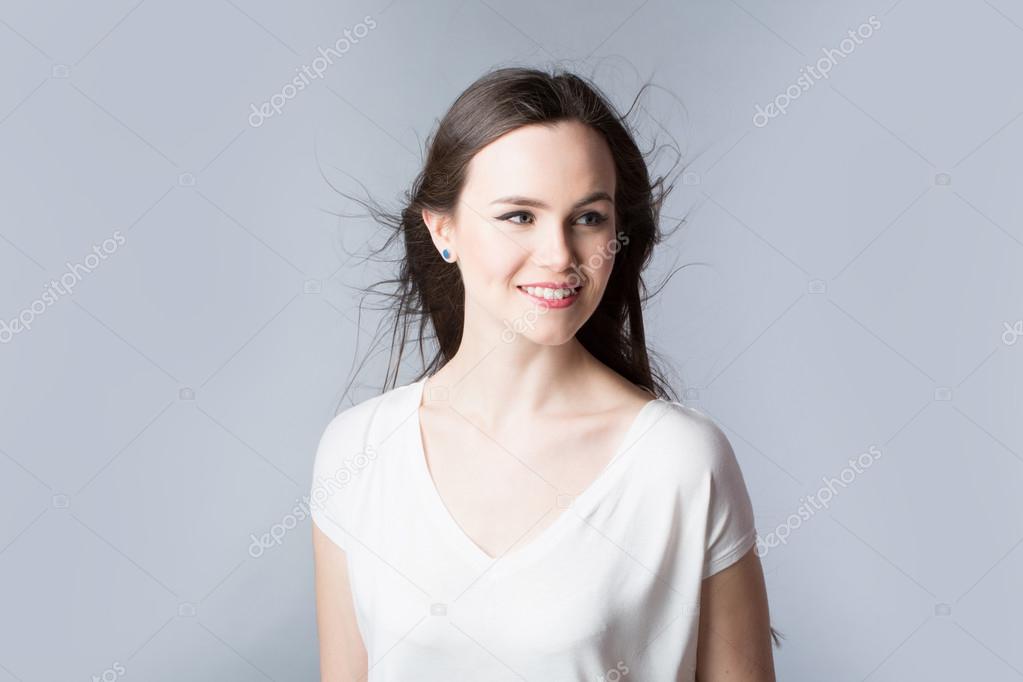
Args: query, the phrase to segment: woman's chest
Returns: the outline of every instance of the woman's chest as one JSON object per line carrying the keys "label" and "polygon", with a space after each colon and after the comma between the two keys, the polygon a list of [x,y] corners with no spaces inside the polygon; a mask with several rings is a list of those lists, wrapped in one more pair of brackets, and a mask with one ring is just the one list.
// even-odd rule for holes
{"label": "woman's chest", "polygon": [[625,548],[591,533],[582,532],[566,535],[553,550],[514,565],[514,570],[503,570],[499,560],[490,569],[457,564],[441,545],[432,548],[418,547],[420,562],[417,569],[399,572],[383,567],[373,558],[357,559],[352,565],[353,585],[362,625],[370,634],[368,638],[381,652],[403,641],[410,651],[442,650],[456,657],[462,648],[478,651],[480,646],[507,660],[548,659],[570,656],[589,661],[594,670],[614,668],[618,661],[627,659],[658,635],[659,631],[686,613],[685,622],[693,621],[692,601],[698,598],[698,585],[668,584],[653,566],[640,566]]}
{"label": "woman's chest", "polygon": [[526,546],[541,536],[565,514],[573,500],[599,479],[613,457],[612,440],[593,428],[570,434],[547,428],[528,428],[517,434],[503,434],[496,438],[473,428],[457,430],[439,423],[433,426],[423,426],[424,458],[429,474],[429,481],[446,512],[472,543],[488,556],[497,557]]}

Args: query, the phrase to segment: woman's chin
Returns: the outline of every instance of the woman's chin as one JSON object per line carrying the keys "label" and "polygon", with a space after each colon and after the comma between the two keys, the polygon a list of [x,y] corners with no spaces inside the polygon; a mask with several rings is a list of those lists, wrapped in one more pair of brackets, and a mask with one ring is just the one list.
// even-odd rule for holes
{"label": "woman's chin", "polygon": [[520,335],[526,340],[537,345],[550,346],[557,346],[562,345],[573,339],[575,335],[575,331],[568,329],[557,329],[551,328],[543,329],[537,328]]}

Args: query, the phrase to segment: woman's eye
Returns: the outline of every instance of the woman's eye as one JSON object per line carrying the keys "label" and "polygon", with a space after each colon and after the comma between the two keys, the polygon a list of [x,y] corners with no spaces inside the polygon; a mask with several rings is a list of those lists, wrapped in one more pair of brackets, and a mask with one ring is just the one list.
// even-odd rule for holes
{"label": "woman's eye", "polygon": [[594,226],[599,225],[606,221],[607,217],[605,215],[595,212],[590,212],[580,217],[580,220],[587,217],[590,217],[594,218],[593,222],[585,223],[589,226]]}
{"label": "woman's eye", "polygon": [[531,217],[529,213],[523,212],[514,212],[516,213],[511,213],[501,216],[498,220],[508,221],[513,223],[522,225],[527,223],[512,220],[512,218],[520,216]]}

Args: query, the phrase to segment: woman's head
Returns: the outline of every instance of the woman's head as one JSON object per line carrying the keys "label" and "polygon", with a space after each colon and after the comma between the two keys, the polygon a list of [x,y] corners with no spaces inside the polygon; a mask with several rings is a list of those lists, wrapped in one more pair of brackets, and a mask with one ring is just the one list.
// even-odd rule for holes
{"label": "woman's head", "polygon": [[[650,179],[646,162],[624,119],[594,85],[569,72],[548,73],[528,68],[504,68],[490,72],[468,87],[454,102],[429,140],[425,164],[407,194],[407,203],[397,217],[375,211],[402,236],[405,248],[396,291],[395,341],[403,345],[411,318],[420,317],[420,350],[427,318],[436,333],[438,349],[426,372],[442,367],[456,352],[467,330],[493,343],[563,344],[574,337],[596,358],[632,382],[662,396],[666,394],[664,384],[652,372],[645,343],[641,306],[645,298],[641,273],[661,235],[658,224],[661,204],[672,186]],[[546,283],[568,286],[571,292],[526,291],[521,286]]]}
{"label": "woman's head", "polygon": [[557,346],[571,340],[596,309],[605,292],[615,255],[622,248],[614,233],[617,223],[614,208],[616,177],[614,160],[602,135],[576,119],[567,119],[552,123],[535,123],[512,129],[472,155],[456,203],[441,213],[425,207],[423,214],[437,252],[447,250],[459,271],[465,298],[465,327],[480,335],[484,343],[535,343]]}

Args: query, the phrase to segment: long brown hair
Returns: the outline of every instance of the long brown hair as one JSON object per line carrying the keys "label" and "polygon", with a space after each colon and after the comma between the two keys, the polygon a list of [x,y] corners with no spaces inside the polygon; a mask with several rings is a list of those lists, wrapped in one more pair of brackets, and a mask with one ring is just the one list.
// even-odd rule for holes
{"label": "long brown hair", "polygon": [[[382,308],[392,316],[390,364],[383,391],[395,386],[405,345],[411,340],[418,343],[424,369],[418,378],[435,372],[453,357],[461,341],[464,310],[464,287],[458,269],[438,255],[422,217],[423,208],[440,213],[453,213],[465,183],[469,162],[478,151],[501,136],[520,127],[533,124],[548,125],[570,120],[581,122],[601,134],[609,146],[616,167],[615,224],[622,237],[603,298],[576,335],[583,347],[602,363],[655,396],[676,400],[677,396],[651,359],[646,343],[642,307],[650,295],[641,276],[655,245],[666,236],[660,231],[661,207],[674,185],[663,176],[650,180],[646,154],[639,149],[627,120],[642,92],[642,88],[625,114],[620,114],[597,86],[584,77],[564,70],[549,72],[520,66],[494,69],[475,81],[457,97],[426,142],[427,156],[398,213],[390,213],[373,203],[342,194],[367,208],[376,222],[391,229],[387,240],[373,255],[390,249],[399,238],[405,247],[396,278],[379,281],[364,291],[384,295],[389,302]],[[431,327],[438,347],[428,362],[423,346]]]}

